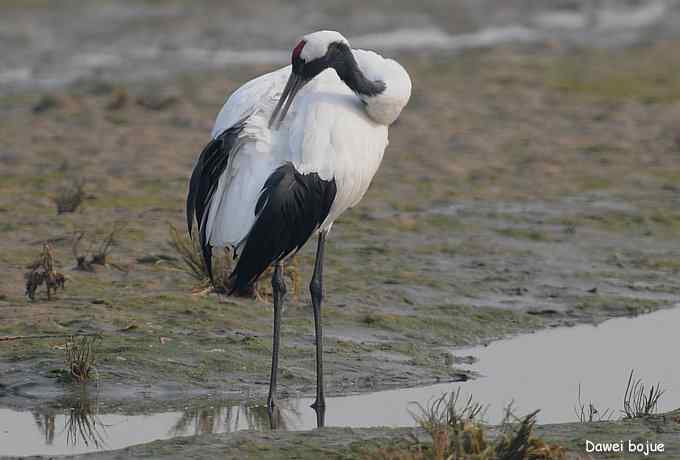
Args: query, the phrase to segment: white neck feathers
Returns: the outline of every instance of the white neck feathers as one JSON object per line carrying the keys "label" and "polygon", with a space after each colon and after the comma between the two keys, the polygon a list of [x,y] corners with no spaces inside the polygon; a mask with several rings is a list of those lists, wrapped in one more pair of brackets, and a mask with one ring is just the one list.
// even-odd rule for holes
{"label": "white neck feathers", "polygon": [[368,80],[375,81],[383,81],[386,89],[379,94],[372,96],[359,95],[364,103],[369,117],[379,124],[390,125],[396,120],[410,98],[411,90],[411,80],[405,69],[397,62],[391,59],[386,59],[372,51],[353,49],[353,54],[361,71]]}

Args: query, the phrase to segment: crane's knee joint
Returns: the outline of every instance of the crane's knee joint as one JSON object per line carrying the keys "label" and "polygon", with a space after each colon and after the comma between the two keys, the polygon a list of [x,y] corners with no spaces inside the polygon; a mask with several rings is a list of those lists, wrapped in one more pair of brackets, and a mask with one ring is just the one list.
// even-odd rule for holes
{"label": "crane's knee joint", "polygon": [[312,299],[316,304],[320,304],[323,299],[323,289],[320,280],[313,278],[310,284],[309,288]]}
{"label": "crane's knee joint", "polygon": [[287,288],[285,283],[282,279],[274,278],[272,281],[272,287],[274,291],[280,293],[278,294],[285,295],[287,292]]}
{"label": "crane's knee joint", "polygon": [[276,292],[280,293],[282,295],[286,294],[287,288],[283,277],[280,270],[275,270],[272,279],[272,289]]}

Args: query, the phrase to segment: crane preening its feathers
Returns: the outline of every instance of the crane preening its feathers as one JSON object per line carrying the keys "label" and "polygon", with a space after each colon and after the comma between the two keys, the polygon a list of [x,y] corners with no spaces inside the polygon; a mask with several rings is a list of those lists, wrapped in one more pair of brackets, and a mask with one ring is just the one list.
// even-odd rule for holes
{"label": "crane preening its feathers", "polygon": [[270,266],[275,267],[272,278],[274,312],[273,351],[268,406],[271,415],[275,405],[281,312],[286,290],[281,271],[286,259],[295,253],[314,235],[318,235],[317,253],[310,289],[315,322],[317,376],[316,410],[319,427],[323,425],[325,405],[323,379],[321,305],[323,293],[322,274],[325,238],[333,223],[345,210],[357,204],[366,192],[381,162],[388,140],[388,126],[396,120],[410,97],[411,81],[401,64],[370,51],[352,49],[346,39],[338,32],[320,31],[303,36],[293,49],[291,65],[249,81],[230,96],[217,117],[210,141],[203,150],[192,172],[187,200],[187,222],[190,234],[195,220],[207,270],[211,274],[211,247],[231,247],[238,260],[231,275],[232,291],[246,289]]}

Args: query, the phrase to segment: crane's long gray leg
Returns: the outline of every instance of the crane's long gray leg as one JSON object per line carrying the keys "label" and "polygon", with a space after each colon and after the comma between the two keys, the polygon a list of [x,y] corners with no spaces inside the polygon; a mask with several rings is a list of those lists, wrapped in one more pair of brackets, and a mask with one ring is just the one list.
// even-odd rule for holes
{"label": "crane's long gray leg", "polygon": [[281,319],[281,312],[285,295],[287,291],[283,275],[283,262],[278,262],[275,266],[272,277],[273,301],[274,316],[272,357],[270,379],[269,393],[267,402],[267,406],[271,425],[273,429],[277,428],[279,411],[276,407],[276,398],[277,378],[279,351]]}
{"label": "crane's long gray leg", "polygon": [[326,232],[321,231],[319,234],[314,271],[310,285],[310,291],[313,307],[315,327],[316,365],[317,386],[316,389],[316,399],[311,407],[315,410],[317,417],[317,427],[324,427],[326,403],[325,405],[323,374],[323,341],[321,315],[321,305],[323,298],[323,261]]}

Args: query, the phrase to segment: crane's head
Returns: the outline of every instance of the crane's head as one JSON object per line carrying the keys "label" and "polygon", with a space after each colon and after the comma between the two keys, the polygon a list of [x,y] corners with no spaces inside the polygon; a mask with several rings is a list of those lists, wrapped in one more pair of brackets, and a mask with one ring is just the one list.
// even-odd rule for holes
{"label": "crane's head", "polygon": [[294,48],[291,55],[292,67],[291,75],[273,112],[268,126],[277,128],[283,120],[295,96],[300,89],[325,69],[332,67],[336,68],[344,64],[347,59],[353,59],[348,40],[336,31],[319,31],[303,36]]}

